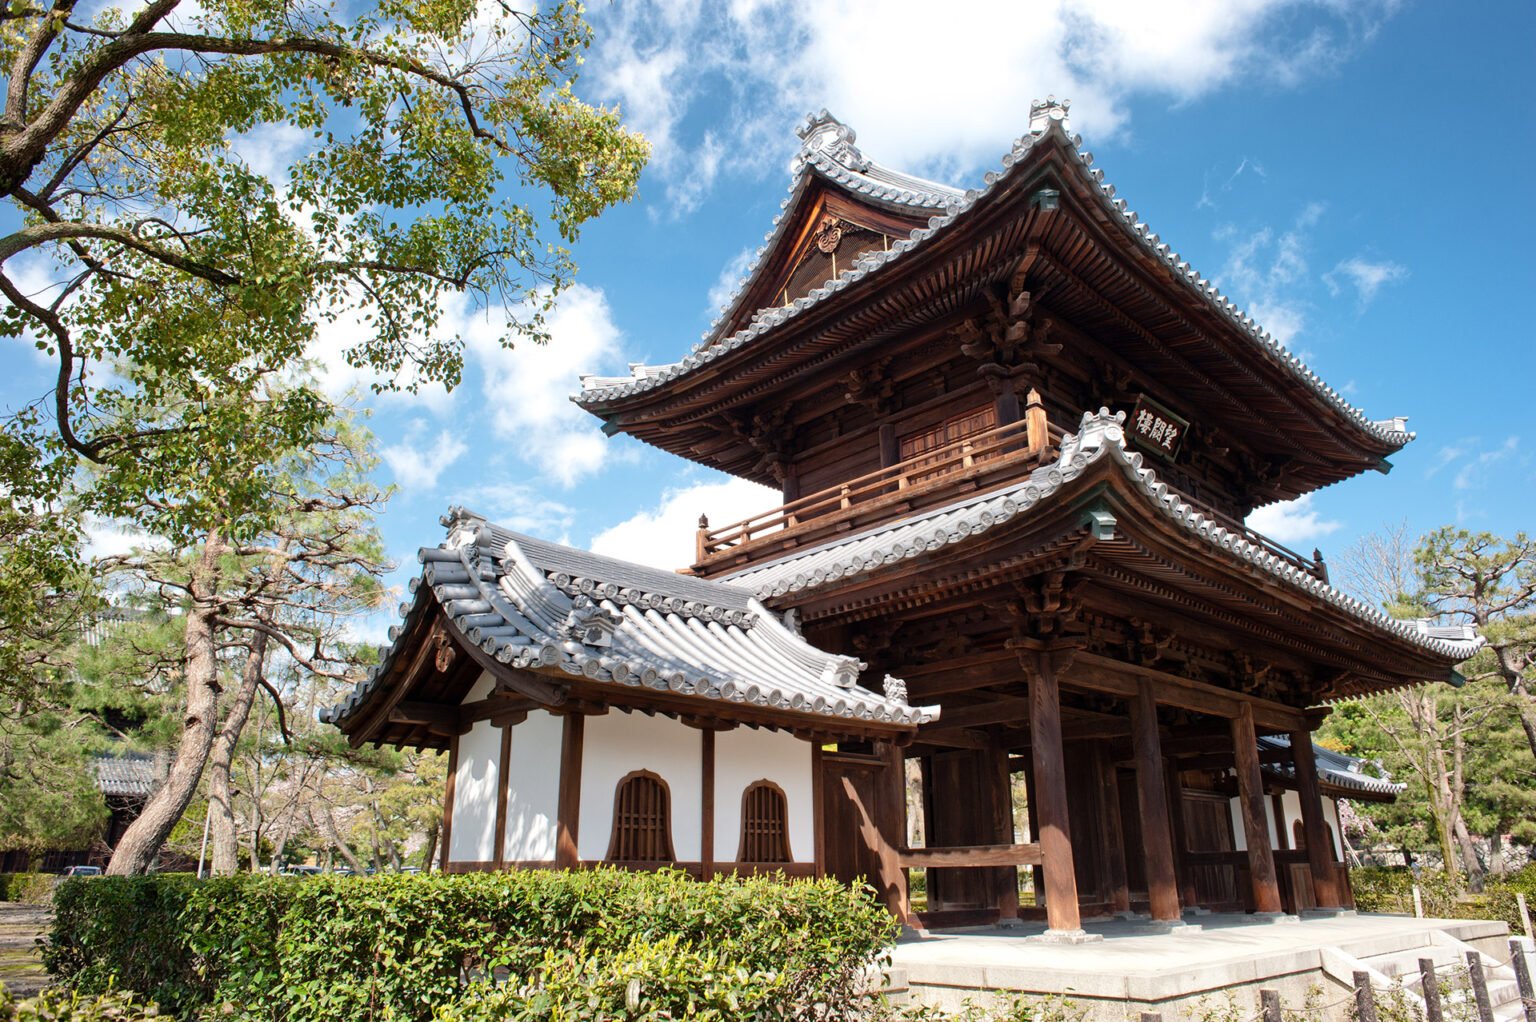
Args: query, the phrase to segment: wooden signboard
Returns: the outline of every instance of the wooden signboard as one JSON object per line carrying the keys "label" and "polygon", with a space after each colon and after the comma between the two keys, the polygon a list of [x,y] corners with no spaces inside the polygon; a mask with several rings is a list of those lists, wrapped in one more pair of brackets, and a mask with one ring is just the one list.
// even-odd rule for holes
{"label": "wooden signboard", "polygon": [[1148,450],[1169,461],[1175,460],[1182,442],[1189,429],[1188,421],[1173,413],[1163,406],[1143,395],[1137,401],[1127,423],[1128,434],[1142,448]]}

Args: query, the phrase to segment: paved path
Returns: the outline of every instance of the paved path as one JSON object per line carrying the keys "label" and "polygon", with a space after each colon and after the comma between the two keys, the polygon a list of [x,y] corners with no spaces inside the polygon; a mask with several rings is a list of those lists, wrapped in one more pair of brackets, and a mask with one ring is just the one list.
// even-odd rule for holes
{"label": "paved path", "polygon": [[46,931],[50,920],[48,908],[12,902],[0,902],[0,980],[10,992],[18,997],[30,996],[47,984],[49,979],[38,955],[36,939]]}

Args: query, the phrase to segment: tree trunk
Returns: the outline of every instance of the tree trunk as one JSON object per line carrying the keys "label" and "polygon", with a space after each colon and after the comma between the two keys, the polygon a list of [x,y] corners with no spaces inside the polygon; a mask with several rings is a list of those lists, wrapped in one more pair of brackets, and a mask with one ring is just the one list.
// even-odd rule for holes
{"label": "tree trunk", "polygon": [[182,734],[167,777],[120,839],[105,872],[112,875],[144,874],[152,867],[164,843],[194,797],[213,744],[217,722],[219,686],[214,623],[218,610],[218,561],[226,546],[216,529],[211,531],[193,568],[189,584],[192,600],[186,616],[184,643],[184,674],[187,693]]}
{"label": "tree trunk", "polygon": [[1501,645],[1495,649],[1499,670],[1509,692],[1515,698],[1517,711],[1533,757],[1536,758],[1536,702],[1526,685],[1522,672],[1513,661],[1513,651],[1511,647]]}
{"label": "tree trunk", "polygon": [[1454,821],[1454,835],[1467,878],[1469,889],[1474,892],[1482,892],[1484,885],[1484,870],[1472,838],[1463,818],[1458,814]]}
{"label": "tree trunk", "polygon": [[317,827],[325,837],[331,847],[340,852],[357,875],[362,875],[367,872],[350,847],[340,836],[328,807],[311,806],[311,816]]}
{"label": "tree trunk", "polygon": [[425,850],[422,859],[421,868],[423,872],[430,872],[433,867],[433,860],[435,855],[440,832],[440,823],[434,821],[429,827],[426,834]]}
{"label": "tree trunk", "polygon": [[[214,741],[209,763],[209,792],[211,869],[213,875],[232,875],[238,871],[238,844],[231,797],[231,769],[238,742],[249,718],[265,665],[267,637],[264,633],[254,633],[246,657],[241,682],[226,713],[224,724]],[[256,866],[253,846],[252,870]]]}

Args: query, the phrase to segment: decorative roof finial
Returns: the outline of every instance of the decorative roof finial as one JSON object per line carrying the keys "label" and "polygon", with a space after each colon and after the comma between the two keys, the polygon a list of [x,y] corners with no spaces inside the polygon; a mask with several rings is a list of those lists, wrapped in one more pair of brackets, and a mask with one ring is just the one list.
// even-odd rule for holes
{"label": "decorative roof finial", "polygon": [[843,123],[824,109],[817,114],[809,115],[796,130],[801,140],[800,160],[804,160],[818,151],[839,164],[851,170],[862,172],[868,169],[869,163],[855,144],[856,134],[853,129]]}
{"label": "decorative roof finial", "polygon": [[1049,129],[1051,121],[1059,121],[1064,132],[1070,130],[1068,118],[1071,100],[1064,99],[1059,101],[1051,94],[1044,101],[1036,100],[1031,103],[1029,129],[1031,134],[1038,135],[1045,133]]}

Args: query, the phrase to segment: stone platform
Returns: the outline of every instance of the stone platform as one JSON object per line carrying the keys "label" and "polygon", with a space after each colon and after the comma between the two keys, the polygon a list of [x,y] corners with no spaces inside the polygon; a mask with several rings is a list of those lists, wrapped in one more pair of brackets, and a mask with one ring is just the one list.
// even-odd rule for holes
{"label": "stone platform", "polygon": [[904,982],[908,999],[953,1009],[968,997],[983,1004],[1001,993],[1060,994],[1071,998],[1095,1022],[1138,1018],[1140,1011],[1162,1011],[1166,1022],[1182,1021],[1203,997],[1224,1005],[1230,991],[1246,1017],[1257,1010],[1259,988],[1276,988],[1287,1006],[1301,1007],[1314,987],[1319,1019],[1344,1019],[1352,971],[1367,971],[1384,987],[1420,956],[1448,962],[1472,949],[1483,952],[1491,986],[1502,981],[1510,955],[1507,928],[1504,923],[1348,913],[1328,916],[1258,918],[1239,914],[1188,916],[1189,925],[1167,931],[1138,920],[1088,921],[1084,929],[1101,939],[1086,943],[1054,943],[1043,939],[1044,924],[935,932],[902,940],[894,950],[891,979],[898,996]]}

